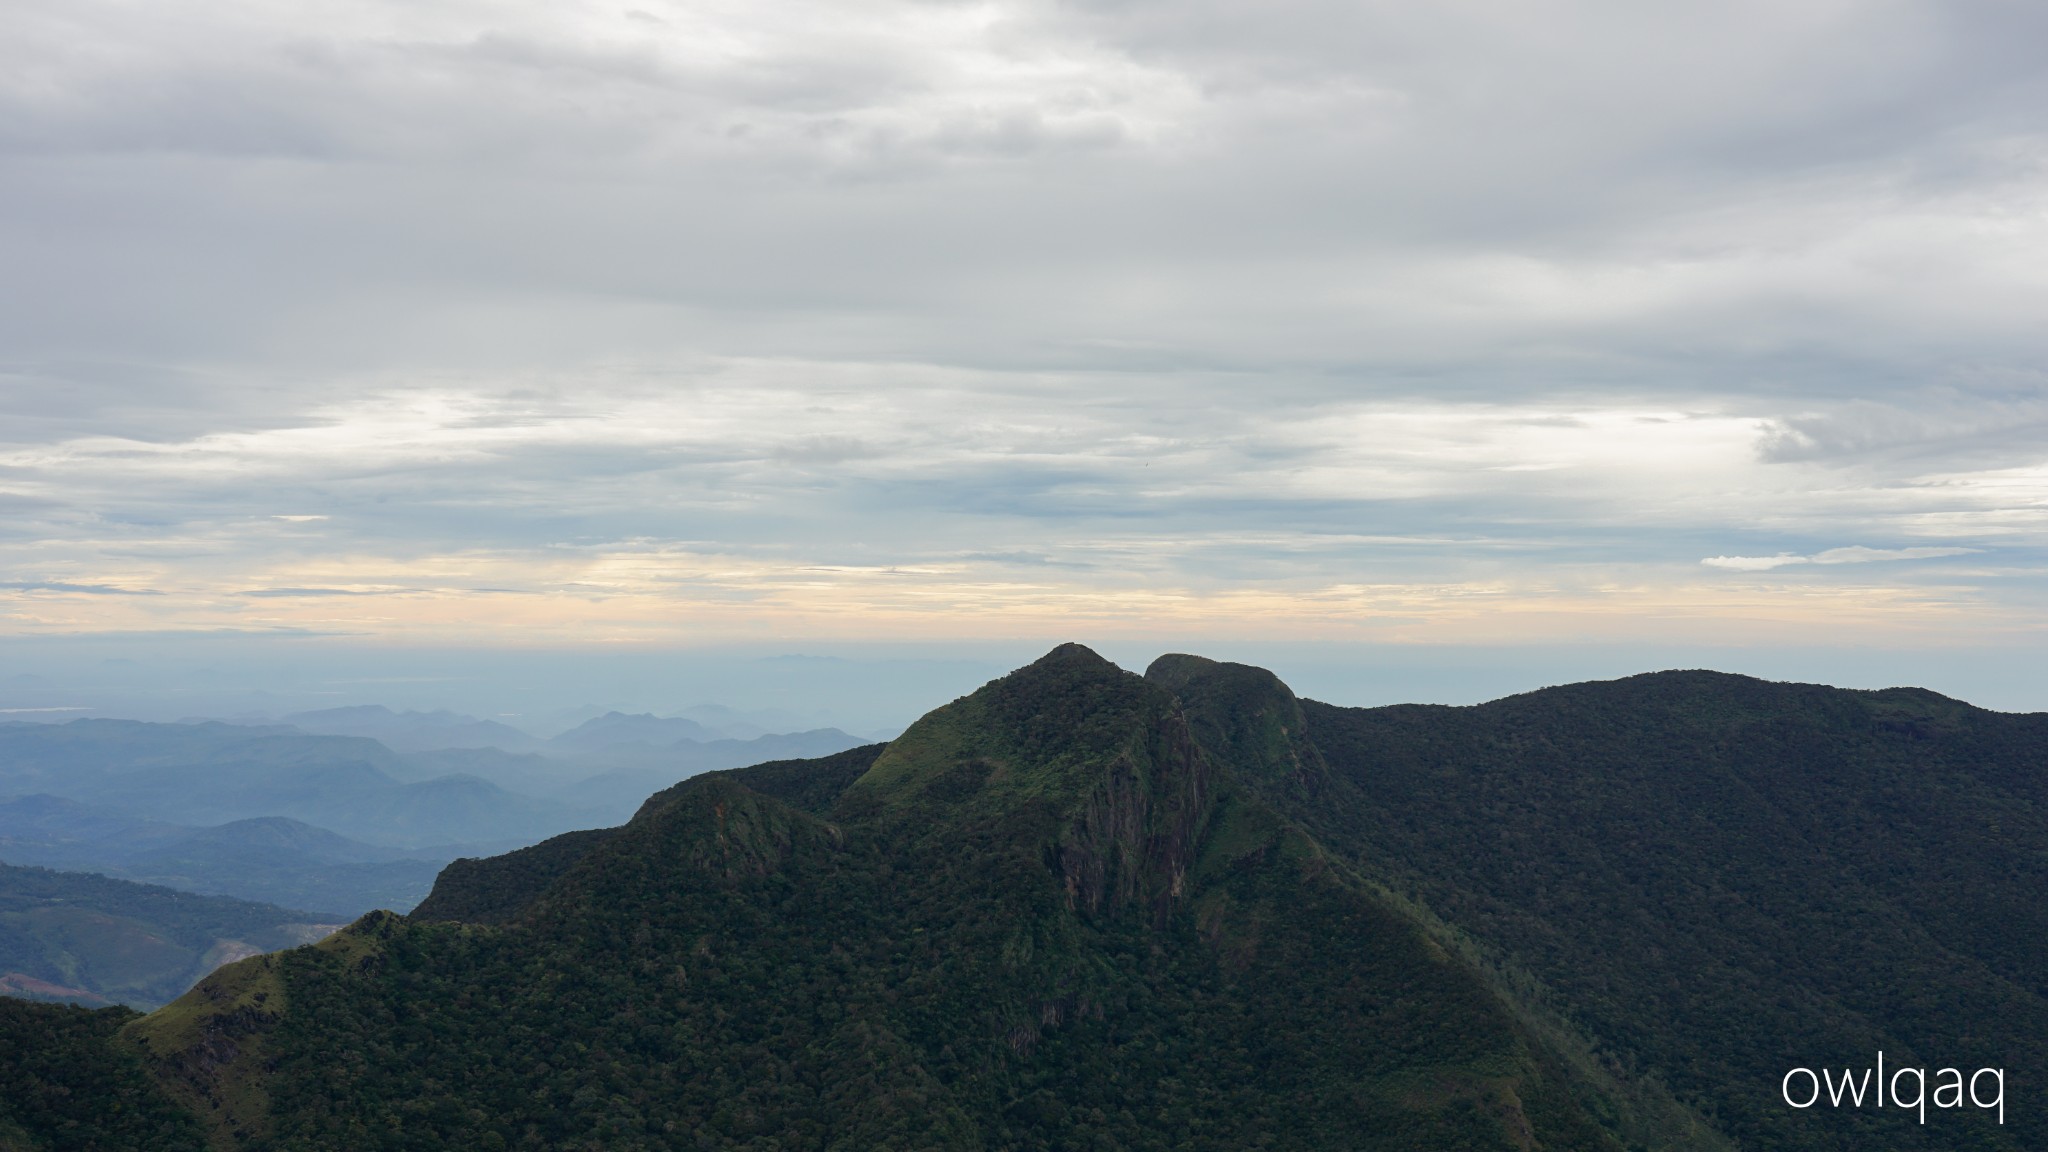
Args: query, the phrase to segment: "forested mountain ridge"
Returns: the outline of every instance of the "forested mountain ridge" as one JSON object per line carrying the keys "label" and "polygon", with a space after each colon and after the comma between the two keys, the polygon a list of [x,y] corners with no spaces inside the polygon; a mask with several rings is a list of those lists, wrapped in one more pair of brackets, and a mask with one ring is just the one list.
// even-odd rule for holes
{"label": "forested mountain ridge", "polygon": [[[1146,674],[1176,692],[1209,742],[1285,770],[1250,776],[1268,799],[1362,871],[1432,910],[1543,990],[1610,1059],[1653,1076],[1699,1107],[1743,1147],[1766,1149],[2048,1148],[2048,752],[2048,716],[1990,713],[1924,690],[1853,691],[1704,672],[1669,672],[1547,689],[1477,706],[1349,709],[1300,700],[1264,670],[1170,655]],[[1782,1101],[1779,1081],[1794,1067],[1869,1068],[1880,1050],[1894,1067],[2007,1068],[2011,1087],[2003,1126],[1974,1108],[1933,1114],[1924,1126],[1872,1108],[1793,1110]]]}
{"label": "forested mountain ridge", "polygon": [[[889,745],[705,775],[652,795],[629,823],[447,868],[413,917],[373,915],[322,944],[234,964],[154,1016],[126,1022],[95,1076],[120,1078],[138,1061],[207,1128],[214,1149],[490,1148],[1346,1148],[2014,1150],[2044,1147],[2048,979],[2048,717],[1992,714],[1923,691],[1854,692],[1687,671],[1568,686],[1471,707],[1338,708],[1298,698],[1269,671],[1186,656],[1161,657],[1141,679],[1068,645],[924,718]],[[1865,1068],[1879,1050],[1897,1066],[2005,1068],[2005,1114],[1786,1107],[1779,1081],[1793,1067]]]}
{"label": "forested mountain ridge", "polygon": [[[517,916],[576,863],[623,828],[569,832],[529,847],[493,857],[453,861],[439,876],[431,893],[413,912],[412,919],[453,921],[475,924],[503,924]],[[875,744],[812,760],[773,761],[721,773],[755,790],[816,815],[825,815],[846,787],[868,769],[886,746]],[[647,798],[637,816],[644,817],[676,798],[687,784],[679,784]]]}
{"label": "forested mountain ridge", "polygon": [[1590,1111],[1614,1106],[1528,1031],[1482,976],[1249,791],[1195,741],[1172,694],[1071,645],[921,720],[854,777],[849,752],[813,787],[793,765],[754,776],[821,815],[747,785],[745,771],[689,779],[610,836],[565,844],[526,873],[557,872],[531,898],[495,901],[487,925],[374,916],[320,945],[240,964],[122,1035],[210,1123],[216,1147],[299,1149],[381,1147],[1183,1148],[1620,1149]]}

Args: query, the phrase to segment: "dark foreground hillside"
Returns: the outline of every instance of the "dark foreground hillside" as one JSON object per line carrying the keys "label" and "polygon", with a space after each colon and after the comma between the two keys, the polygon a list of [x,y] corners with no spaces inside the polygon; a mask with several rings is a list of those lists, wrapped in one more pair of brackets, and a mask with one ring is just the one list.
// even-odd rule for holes
{"label": "dark foreground hillside", "polygon": [[[1158,660],[1147,676],[1177,692],[1204,738],[1242,758],[1290,759],[1297,773],[1261,793],[1363,871],[1412,896],[1483,944],[1489,957],[1543,983],[1545,997],[1591,1035],[1609,1059],[1665,1082],[1747,1149],[2048,1149],[2048,716],[1989,713],[1920,689],[1860,692],[1702,672],[1671,672],[1549,689],[1474,707],[1339,708],[1295,699],[1270,672],[1181,656]],[[1870,1070],[1881,1050],[1890,1068],[2007,1068],[2005,1125],[1975,1107],[1901,1116],[1897,1109],[1791,1109],[1780,1096],[1782,1078],[1794,1067]]]}
{"label": "dark foreground hillside", "polygon": [[[1341,709],[1297,699],[1270,672],[1183,656],[1162,657],[1141,679],[1071,645],[926,717],[890,745],[697,777],[649,798],[630,823],[448,867],[412,917],[374,914],[320,944],[232,964],[151,1017],[63,1016],[63,1050],[0,1066],[0,1096],[75,1101],[52,1087],[104,1081],[154,1118],[183,1108],[215,1149],[986,1149],[2019,1150],[2048,1148],[2048,717],[1994,715],[1922,691],[1852,692],[1702,673],[1668,673],[1548,690],[1472,708]],[[1882,1051],[1889,1067],[2004,1069],[2004,1121],[1975,1109],[1788,1108],[1779,1087],[1793,1067],[1862,1070]],[[0,1122],[0,1147],[70,1147],[54,1135],[76,1112]]]}
{"label": "dark foreground hillside", "polygon": [[[1529,1031],[1483,976],[1262,801],[1193,739],[1171,693],[1072,645],[922,720],[857,774],[858,756],[693,779],[653,801],[624,829],[455,870],[417,918],[371,917],[322,945],[239,964],[123,1035],[209,1123],[217,1146],[290,1149],[605,1148],[1620,1149],[1596,1117],[1617,1104]],[[470,911],[472,923],[428,920]]]}
{"label": "dark foreground hillside", "polygon": [[44,1149],[116,1152],[203,1152],[202,1129],[188,1111],[179,1107],[148,1076],[140,1060],[114,1043],[115,1032],[137,1014],[121,1007],[92,1011],[74,1006],[34,1003],[0,997],[0,1152],[40,1152]]}

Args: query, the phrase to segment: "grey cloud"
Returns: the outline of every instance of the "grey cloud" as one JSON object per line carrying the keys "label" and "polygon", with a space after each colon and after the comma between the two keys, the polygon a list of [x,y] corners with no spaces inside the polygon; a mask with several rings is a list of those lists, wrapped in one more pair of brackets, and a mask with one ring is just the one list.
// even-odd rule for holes
{"label": "grey cloud", "polygon": [[313,587],[281,587],[242,590],[239,595],[258,598],[299,598],[383,596],[413,593],[419,589],[377,589],[373,590]]}
{"label": "grey cloud", "polygon": [[45,581],[0,581],[0,589],[22,591],[114,596],[159,596],[162,592],[152,589],[138,589],[111,585]]}
{"label": "grey cloud", "polygon": [[[90,559],[120,554],[280,581],[247,596],[348,596],[328,573],[264,572],[311,555],[416,556],[444,547],[515,556],[651,537],[722,555],[863,563],[1141,566],[1161,582],[1459,576],[1513,552],[1535,572],[1563,564],[1825,563],[1828,540],[1865,538],[1926,549],[2023,548],[2039,537],[2031,479],[1986,479],[2048,458],[2042,156],[2048,152],[2048,99],[2037,57],[2048,13],[2016,4],[1684,4],[998,3],[979,33],[926,4],[815,5],[813,22],[767,9],[357,5],[309,38],[300,19],[206,1],[152,10],[27,0],[0,45],[0,348],[0,493],[27,534]],[[447,412],[376,423],[420,396],[454,396]]]}
{"label": "grey cloud", "polygon": [[1826,412],[1785,417],[1771,422],[1759,440],[1759,456],[1769,462],[1911,460],[1983,467],[2038,461],[2048,440],[2048,396],[2029,395],[2010,381],[1998,381],[1982,395],[1951,387],[1927,387],[1914,396],[1881,401],[1855,400],[1836,405]]}
{"label": "grey cloud", "polygon": [[1763,571],[1787,566],[1811,564],[1827,565],[1941,558],[1977,553],[1980,549],[1960,547],[1913,547],[1893,549],[1875,549],[1862,546],[1848,546],[1826,550],[1810,556],[1782,553],[1770,556],[1716,556],[1703,559],[1700,563],[1705,566],[1740,571]]}
{"label": "grey cloud", "polygon": [[[997,173],[926,168],[903,152],[902,132],[844,119],[864,109],[945,96],[943,54],[906,41],[875,60],[834,58],[816,36],[765,56],[788,61],[790,92],[750,91],[743,76],[673,76],[642,47],[593,48],[488,29],[403,49],[337,35],[339,61],[267,50],[253,29],[241,100],[252,108],[359,117],[346,131],[401,162],[374,170],[329,165],[292,192],[300,206],[278,216],[272,188],[254,205],[221,165],[162,165],[147,181],[190,203],[152,232],[177,247],[178,227],[213,254],[184,263],[244,307],[309,311],[286,328],[342,318],[322,295],[363,298],[423,277],[497,310],[532,291],[641,297],[676,332],[676,306],[714,308],[701,339],[764,322],[763,343],[816,342],[834,321],[857,317],[937,358],[1042,356],[1048,339],[1139,339],[1182,359],[1365,361],[1384,378],[1389,336],[1406,356],[1453,364],[1469,349],[1528,358],[1514,299],[1462,310],[1458,257],[1494,254],[1553,268],[1559,289],[1589,277],[1740,263],[1748,246],[1811,243],[1853,215],[1912,207],[1865,191],[1910,158],[1965,138],[2007,139],[2041,130],[2012,87],[2028,75],[2008,44],[2029,42],[2014,9],[1845,13],[1830,23],[1762,7],[1683,9],[1659,22],[1568,4],[1527,19],[1453,6],[1426,16],[1388,6],[1298,6],[1250,15],[1123,5],[1072,23],[1057,10],[1018,5],[1008,13],[1024,48],[1086,44],[1200,96],[1160,113],[1178,142],[1102,156],[1044,157]],[[1542,321],[1549,342],[1639,349],[1669,374],[1677,351],[1750,361],[1745,342],[1711,330],[1764,335],[1763,310],[1714,301],[1710,283],[1635,315]],[[665,152],[647,133],[695,131],[750,107],[800,107],[824,125],[768,149]],[[152,83],[89,75],[79,82],[109,115],[155,115],[180,101]],[[1858,305],[1823,283],[1818,329],[1837,355],[1854,355]],[[215,60],[174,44],[140,65],[214,75]],[[1837,155],[1850,116],[1892,129],[1858,156]],[[1794,136],[1739,163],[1721,156],[1743,132]],[[873,169],[845,171],[843,147],[856,136],[874,141]],[[990,121],[997,140],[1037,113],[1023,98]],[[937,109],[925,125],[931,139],[978,137]],[[516,170],[475,165],[487,141],[521,156]],[[1965,193],[2024,174],[2024,147],[1998,176],[1973,179]],[[379,315],[367,327],[386,345],[410,326]],[[64,188],[78,209],[121,190]],[[205,126],[233,120],[201,102],[189,119]],[[1280,292],[1270,309],[1242,293],[1249,282]],[[1358,294],[1360,279],[1401,285],[1399,293]],[[594,164],[606,179],[578,185],[576,169]],[[656,95],[613,98],[614,84]],[[1760,268],[1745,284],[1783,282]],[[588,323],[559,312],[549,328]]]}

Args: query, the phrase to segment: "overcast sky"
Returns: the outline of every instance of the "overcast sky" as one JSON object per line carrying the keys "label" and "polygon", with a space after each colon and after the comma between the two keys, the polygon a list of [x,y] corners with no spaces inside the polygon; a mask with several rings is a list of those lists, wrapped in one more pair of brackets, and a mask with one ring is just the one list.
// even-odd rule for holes
{"label": "overcast sky", "polygon": [[1609,2],[646,2],[0,1],[0,634],[330,633],[357,644],[556,645],[1100,639],[1174,647],[1258,641],[1455,646],[1611,643],[2012,650],[2048,633],[2048,8],[2032,0]]}

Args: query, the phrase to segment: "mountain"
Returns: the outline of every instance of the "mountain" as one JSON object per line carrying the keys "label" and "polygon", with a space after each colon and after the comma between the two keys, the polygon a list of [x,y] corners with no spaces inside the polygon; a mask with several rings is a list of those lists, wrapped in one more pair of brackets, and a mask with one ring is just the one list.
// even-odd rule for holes
{"label": "mountain", "polygon": [[45,794],[0,797],[0,858],[69,870],[95,870],[77,865],[79,861],[98,861],[113,854],[124,858],[191,835],[194,830],[185,826],[141,818],[113,808]]}
{"label": "mountain", "polygon": [[403,783],[406,768],[392,751],[374,740],[217,723],[175,724],[83,719],[61,724],[0,723],[0,794],[47,794],[185,825],[211,825],[255,817],[286,816],[358,839],[405,847],[537,839],[576,825],[587,817],[573,805],[521,796],[474,776],[450,775]]}
{"label": "mountain", "polygon": [[319,945],[236,964],[120,1036],[206,1122],[216,1148],[356,1148],[387,1132],[416,1147],[1192,1148],[1621,1149],[1596,1116],[1624,1106],[1603,1077],[1538,1036],[1478,967],[1446,948],[1426,922],[1355,875],[1198,743],[1172,693],[1072,645],[921,720],[885,750],[696,776],[654,797],[620,830],[560,839],[493,861],[453,865],[416,917],[370,916]]}
{"label": "mountain", "polygon": [[719,704],[700,704],[680,710],[674,715],[695,721],[721,737],[744,740],[780,731],[799,730],[810,726],[792,714],[769,712],[747,713]]}
{"label": "mountain", "polygon": [[395,712],[381,705],[363,705],[299,712],[283,717],[283,723],[308,733],[371,738],[398,752],[420,752],[447,749],[496,748],[511,752],[530,751],[540,743],[533,736],[509,725],[442,710],[427,712],[413,711]]}
{"label": "mountain", "polygon": [[284,817],[257,817],[202,829],[145,820],[111,809],[50,796],[0,798],[0,860],[58,870],[88,872],[195,892],[291,906],[321,908],[350,918],[378,907],[407,911],[427,894],[440,867],[461,853],[461,847],[403,849],[367,844]]}
{"label": "mountain", "polygon": [[[414,909],[412,919],[496,925],[511,921],[544,890],[590,852],[626,829],[609,828],[570,832],[493,858],[455,860],[442,872],[427,900]],[[885,747],[871,744],[818,759],[768,762],[729,773],[752,789],[816,814],[826,814],[840,794],[871,767]],[[687,789],[687,781],[657,793],[643,801],[635,820],[649,817]]]}
{"label": "mountain", "polygon": [[[411,917],[372,913],[322,943],[230,964],[148,1018],[81,1017],[36,1004],[71,1052],[1,1066],[0,1099],[55,1100],[95,1076],[144,1110],[178,1104],[218,1149],[442,1148],[1513,1149],[2009,1152],[2048,1147],[2048,905],[2048,717],[1991,713],[1914,688],[1865,693],[1688,671],[1561,687],[1471,707],[1342,708],[1301,699],[1265,670],[1174,654],[1135,677],[1072,645],[925,716],[890,744],[703,774],[655,792],[621,827],[569,833],[502,856],[452,861]],[[1891,1076],[1998,1068],[2002,1111],[1966,1107],[1787,1106],[1781,1092],[1791,1069],[1855,1074],[1882,1055]],[[47,1142],[60,1110],[14,1125]]]}
{"label": "mountain", "polygon": [[1781,1101],[1781,1081],[1793,1067],[1870,1068],[1881,1050],[1892,1068],[2004,1068],[2035,1104],[2048,1071],[2048,715],[1990,713],[1924,690],[1849,691],[1706,672],[1669,672],[1549,689],[1468,708],[1413,706],[1351,710],[1297,699],[1268,671],[1174,655],[1154,663],[1146,676],[1177,694],[1204,743],[1272,771],[1250,775],[1266,799],[1365,874],[1429,907],[1570,1016],[1608,1058],[1656,1077],[1745,1149],[1941,1149],[2048,1148],[2048,1113],[2010,1108],[2001,1126],[1974,1108],[1930,1115],[1924,1126],[1872,1108],[1793,1110]]}
{"label": "mountain", "polygon": [[132,856],[119,873],[126,877],[200,893],[222,894],[269,902],[283,902],[335,910],[352,917],[379,907],[407,911],[429,892],[434,878],[454,853],[432,849],[410,851],[365,844],[289,818],[267,816],[199,830],[184,839]]}
{"label": "mountain", "polygon": [[118,1002],[137,1007],[155,1007],[173,999],[218,966],[261,952],[303,944],[339,927],[330,917],[244,901],[204,896],[97,876],[0,865],[0,994],[99,1005]]}
{"label": "mountain", "polygon": [[485,780],[507,791],[528,796],[547,796],[593,774],[589,765],[530,752],[510,752],[495,748],[449,748],[406,753],[399,757],[395,766],[386,770],[402,782],[413,783],[444,776],[467,776]]}
{"label": "mountain", "polygon": [[551,749],[572,753],[587,753],[624,746],[666,747],[682,741],[705,743],[726,738],[724,734],[684,717],[661,718],[650,714],[628,714],[612,711],[591,719],[568,731],[554,737],[547,742]]}
{"label": "mountain", "polygon": [[693,720],[712,730],[720,737],[747,740],[766,735],[816,729],[821,715],[808,717],[780,709],[739,710],[722,704],[704,703],[681,709],[673,715]]}

